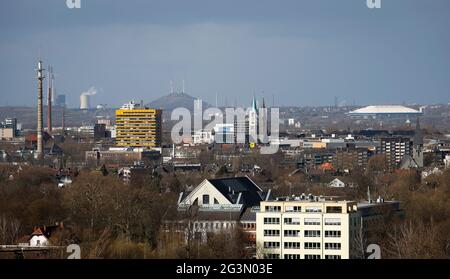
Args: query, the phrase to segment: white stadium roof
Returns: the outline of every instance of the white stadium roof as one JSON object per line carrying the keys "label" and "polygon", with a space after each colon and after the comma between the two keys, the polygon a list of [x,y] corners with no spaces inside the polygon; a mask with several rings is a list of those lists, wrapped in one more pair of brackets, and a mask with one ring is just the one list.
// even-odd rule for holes
{"label": "white stadium roof", "polygon": [[349,112],[350,115],[369,114],[367,115],[382,114],[420,114],[423,112],[400,105],[382,105],[380,106],[376,105],[372,105],[374,106],[369,106],[365,107]]}

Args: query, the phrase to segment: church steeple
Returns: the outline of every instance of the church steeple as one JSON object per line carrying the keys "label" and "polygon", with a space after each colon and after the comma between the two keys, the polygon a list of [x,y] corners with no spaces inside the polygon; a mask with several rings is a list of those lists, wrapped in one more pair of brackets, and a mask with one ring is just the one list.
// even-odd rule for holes
{"label": "church steeple", "polygon": [[416,145],[414,146],[423,145],[423,136],[422,131],[420,125],[419,118],[418,116],[416,123],[415,134],[413,140],[413,144]]}
{"label": "church steeple", "polygon": [[252,105],[252,109],[255,109],[253,110],[258,111],[257,104],[255,96],[253,96]]}

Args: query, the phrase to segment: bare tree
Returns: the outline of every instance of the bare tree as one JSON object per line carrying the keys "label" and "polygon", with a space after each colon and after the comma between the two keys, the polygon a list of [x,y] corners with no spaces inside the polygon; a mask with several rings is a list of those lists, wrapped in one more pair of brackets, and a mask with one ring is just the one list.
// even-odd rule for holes
{"label": "bare tree", "polygon": [[394,258],[405,259],[415,259],[448,258],[446,251],[445,239],[441,239],[436,227],[433,223],[427,224],[420,222],[414,224],[411,220],[398,226],[395,226],[393,232],[388,234],[388,239],[387,246],[385,249],[388,255]]}
{"label": "bare tree", "polygon": [[352,247],[351,251],[352,255],[352,258],[361,259],[365,259],[365,250],[367,246],[367,240],[364,232],[362,222],[361,225],[359,229],[352,242]]}
{"label": "bare tree", "polygon": [[3,215],[1,216],[0,217],[0,244],[14,244],[18,237],[19,232],[20,228],[20,221],[16,219],[12,218],[7,218],[7,216]]}
{"label": "bare tree", "polygon": [[92,259],[105,257],[104,256],[104,254],[107,249],[108,245],[110,241],[111,233],[109,229],[110,228],[105,228],[102,232],[100,236],[98,238],[92,245],[91,249],[89,251],[88,258]]}

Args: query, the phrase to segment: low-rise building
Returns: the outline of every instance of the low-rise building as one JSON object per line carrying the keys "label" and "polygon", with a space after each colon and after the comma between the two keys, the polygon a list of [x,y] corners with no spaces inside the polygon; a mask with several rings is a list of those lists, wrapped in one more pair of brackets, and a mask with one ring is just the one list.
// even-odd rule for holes
{"label": "low-rise building", "polygon": [[122,148],[124,149],[101,150],[95,149],[97,150],[87,151],[85,153],[85,160],[86,164],[91,165],[107,165],[120,167],[121,166],[127,166],[132,165],[136,162],[144,162],[148,161],[151,162],[158,161],[161,157],[160,151],[156,150],[137,150],[130,148]]}
{"label": "low-rise building", "polygon": [[13,128],[0,127],[0,140],[11,140],[15,137],[15,133]]}
{"label": "low-rise building", "polygon": [[137,185],[145,183],[147,178],[151,177],[154,173],[155,168],[146,166],[145,165],[135,164],[135,165],[127,167],[120,168],[118,172],[119,177],[121,177],[124,182],[128,184]]}
{"label": "low-rise building", "polygon": [[337,178],[333,179],[329,184],[328,182],[328,187],[335,188],[343,188],[347,185],[344,182]]}
{"label": "low-rise building", "polygon": [[395,200],[385,201],[383,197],[378,197],[376,201],[367,201],[359,202],[357,206],[358,210],[361,220],[361,228],[360,228],[363,237],[367,243],[376,243],[380,240],[379,238],[381,233],[386,231],[386,225],[389,225],[390,221],[402,219],[404,216],[404,212],[400,206],[400,202]]}
{"label": "low-rise building", "polygon": [[212,144],[214,141],[214,136],[213,136],[211,131],[199,130],[201,131],[196,131],[193,136],[193,143],[197,145],[204,144]]}
{"label": "low-rise building", "polygon": [[18,136],[18,126],[17,119],[15,118],[6,118],[5,121],[0,123],[0,140],[11,140]]}
{"label": "low-rise building", "polygon": [[230,232],[236,229],[240,229],[244,232],[248,257],[254,257],[255,253],[256,225],[256,212],[261,201],[268,199],[270,192],[265,192],[249,178],[246,176],[241,177],[214,179],[206,179],[191,191],[180,193],[178,204],[178,214],[171,220],[165,220],[165,229],[167,233],[172,233],[179,234],[187,241],[192,238],[207,243],[209,235],[221,232]]}

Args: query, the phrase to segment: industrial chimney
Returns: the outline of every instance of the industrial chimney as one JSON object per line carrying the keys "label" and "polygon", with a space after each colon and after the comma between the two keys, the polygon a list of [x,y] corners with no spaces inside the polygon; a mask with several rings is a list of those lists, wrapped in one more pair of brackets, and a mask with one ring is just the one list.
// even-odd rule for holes
{"label": "industrial chimney", "polygon": [[44,71],[43,67],[43,63],[40,59],[38,62],[37,74],[38,84],[38,105],[37,126],[37,146],[36,157],[37,159],[41,159],[43,155],[43,102],[42,104],[43,98],[43,84],[44,76],[43,71]]}
{"label": "industrial chimney", "polygon": [[61,124],[62,130],[63,135],[65,132],[65,106],[62,106],[62,111],[61,109],[62,117]]}
{"label": "industrial chimney", "polygon": [[47,130],[49,133],[52,132],[52,107],[53,87],[53,77],[54,79],[53,73],[53,69],[50,65],[48,70],[49,72],[48,83],[48,87],[47,106]]}

